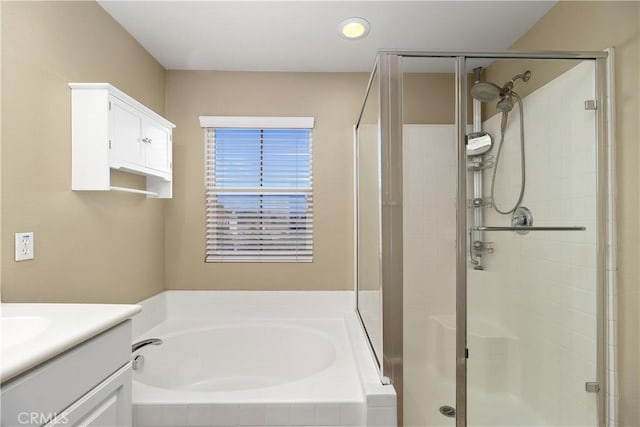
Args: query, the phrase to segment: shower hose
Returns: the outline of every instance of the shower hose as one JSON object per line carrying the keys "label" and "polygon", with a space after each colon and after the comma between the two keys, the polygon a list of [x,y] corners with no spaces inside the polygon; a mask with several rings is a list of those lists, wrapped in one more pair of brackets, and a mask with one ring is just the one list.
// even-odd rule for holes
{"label": "shower hose", "polygon": [[525,184],[525,149],[524,126],[524,122],[522,100],[517,93],[512,91],[511,94],[517,99],[519,112],[520,124],[520,144],[521,182],[521,186],[519,195],[517,200],[511,209],[505,210],[500,209],[497,204],[494,191],[497,172],[503,147],[508,116],[508,112],[503,112],[502,114],[500,143],[499,144],[496,156],[495,164],[492,176],[491,187],[491,197],[493,201],[493,207],[496,212],[505,215],[513,213],[520,205],[524,196]]}

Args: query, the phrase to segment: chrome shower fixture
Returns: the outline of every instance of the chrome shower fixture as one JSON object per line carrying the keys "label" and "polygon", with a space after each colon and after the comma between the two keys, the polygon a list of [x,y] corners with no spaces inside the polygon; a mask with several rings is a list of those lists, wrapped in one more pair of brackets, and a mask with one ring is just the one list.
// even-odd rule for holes
{"label": "chrome shower fixture", "polygon": [[513,77],[510,81],[505,83],[502,88],[501,97],[496,106],[498,110],[504,113],[508,113],[513,109],[514,105],[514,97],[517,97],[519,95],[513,90],[514,84],[517,80],[521,80],[526,83],[531,77],[531,73],[528,69],[525,73],[519,74]]}
{"label": "chrome shower fixture", "polygon": [[496,108],[500,111],[504,113],[508,113],[512,110],[514,105],[513,101],[513,97],[510,92],[510,94],[501,98],[496,105]]}
{"label": "chrome shower fixture", "polygon": [[477,82],[471,89],[471,94],[473,98],[479,101],[484,102],[489,102],[499,97],[502,92],[502,88],[495,84],[491,82]]}
{"label": "chrome shower fixture", "polygon": [[[522,202],[524,195],[526,178],[525,167],[524,120],[522,100],[518,93],[513,90],[516,81],[521,80],[525,82],[529,81],[532,74],[528,69],[524,73],[515,75],[501,87],[494,83],[490,82],[477,82],[470,90],[471,96],[475,99],[481,102],[489,102],[499,98],[496,106],[497,110],[501,112],[500,138],[493,171],[491,185],[491,198],[493,202],[492,206],[495,211],[501,214],[505,215],[513,213],[519,207]],[[520,141],[521,185],[519,195],[512,207],[505,209],[501,209],[498,205],[495,199],[495,187],[496,175],[500,161],[509,114],[513,109],[516,102],[519,104],[520,126]]]}
{"label": "chrome shower fixture", "polygon": [[501,87],[494,83],[490,82],[478,82],[472,87],[470,92],[472,97],[477,100],[483,102],[490,102],[500,97],[497,107],[501,112],[510,112],[514,104],[512,99],[513,89],[516,81],[521,80],[525,82],[529,81],[531,77],[531,71],[528,70],[523,73],[515,75]]}
{"label": "chrome shower fixture", "polygon": [[509,81],[504,84],[503,86],[503,90],[506,89],[511,90],[517,80],[523,80],[523,82],[528,82],[531,77],[531,71],[528,70],[523,73],[515,76]]}

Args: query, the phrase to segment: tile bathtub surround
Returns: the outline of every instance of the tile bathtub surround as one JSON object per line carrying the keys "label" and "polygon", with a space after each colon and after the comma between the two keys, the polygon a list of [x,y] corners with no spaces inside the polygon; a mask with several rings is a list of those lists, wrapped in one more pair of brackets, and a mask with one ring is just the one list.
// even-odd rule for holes
{"label": "tile bathtub surround", "polygon": [[267,317],[308,318],[342,318],[345,314],[353,311],[354,303],[353,291],[188,291],[170,290],[163,293],[166,299],[166,316],[173,318],[192,318],[196,316],[211,318],[246,318]]}
{"label": "tile bathtub surround", "polygon": [[152,328],[157,324],[163,322],[167,317],[167,292],[163,291],[138,303],[142,307],[142,312],[135,316],[132,326],[132,337],[138,337],[148,330]]}
{"label": "tile bathtub surround", "polygon": [[[363,407],[360,403],[332,403],[310,404],[237,404],[233,405],[217,404],[175,405],[134,405],[134,427],[198,427],[213,426],[217,427],[242,426],[322,426],[357,427],[364,426],[365,414]],[[394,412],[385,410],[385,408],[375,408],[374,414],[378,421],[371,424],[376,426],[389,425],[384,423]]]}

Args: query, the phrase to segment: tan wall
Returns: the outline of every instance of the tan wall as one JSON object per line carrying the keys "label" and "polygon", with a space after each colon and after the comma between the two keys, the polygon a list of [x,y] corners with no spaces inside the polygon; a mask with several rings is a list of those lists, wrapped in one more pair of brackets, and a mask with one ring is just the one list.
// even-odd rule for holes
{"label": "tan wall", "polygon": [[[455,120],[455,104],[456,100],[455,93],[456,86],[454,73],[416,73],[408,72],[403,74],[403,124],[453,124]],[[473,103],[469,102],[467,108],[468,123],[472,123],[473,117]],[[467,84],[469,90],[473,83],[473,75],[469,74]]]}
{"label": "tan wall", "polygon": [[616,89],[618,198],[618,238],[620,355],[619,360],[620,376],[620,426],[635,427],[640,425],[640,371],[639,364],[640,344],[639,340],[640,320],[639,262],[640,256],[639,188],[640,176],[638,172],[640,132],[638,121],[640,114],[640,2],[559,2],[528,32],[512,46],[512,50],[600,50],[610,47],[616,48]]}
{"label": "tan wall", "polygon": [[[2,223],[2,301],[7,302],[134,302],[164,290],[164,201],[148,200],[141,196],[121,193],[105,193],[71,192],[70,82],[109,82],[160,113],[164,112],[164,69],[95,2],[3,2],[2,9]],[[35,257],[33,261],[15,262],[13,258],[14,232],[35,231]],[[138,177],[117,176],[118,182],[133,185],[142,184]]]}
{"label": "tan wall", "polygon": [[455,119],[455,77],[454,73],[404,73],[403,78],[403,123],[408,124],[453,124]]}
{"label": "tan wall", "polygon": [[[174,198],[167,204],[167,252],[166,257],[167,289],[201,289],[312,290],[351,289],[353,281],[353,141],[353,129],[363,98],[368,76],[364,73],[292,73],[167,71],[167,118],[177,125],[174,135]],[[284,116],[315,116],[316,124],[313,132],[314,194],[314,262],[297,264],[204,263],[203,129],[199,127],[199,115]]]}

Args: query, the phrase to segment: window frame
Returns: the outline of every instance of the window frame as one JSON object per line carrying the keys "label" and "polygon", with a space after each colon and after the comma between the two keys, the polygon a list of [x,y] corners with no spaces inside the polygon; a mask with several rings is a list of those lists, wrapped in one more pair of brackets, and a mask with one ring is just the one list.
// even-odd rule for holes
{"label": "window frame", "polygon": [[[313,210],[312,134],[315,121],[313,117],[254,117],[232,116],[200,116],[200,126],[204,128],[205,150],[204,162],[205,166],[204,182],[205,192],[205,263],[247,262],[249,263],[297,262],[313,262],[313,247],[314,241]],[[262,156],[264,140],[262,137],[265,130],[300,130],[304,129],[309,131],[308,148],[308,178],[309,186],[275,187],[263,186],[242,188],[219,186],[215,186],[216,168],[216,129],[253,129],[262,131],[260,139],[261,163],[265,160]],[[303,195],[305,205],[304,222],[299,217],[290,223],[295,230],[303,224],[302,238],[295,237],[292,245],[288,248],[285,243],[276,242],[274,246],[283,246],[274,248],[272,252],[256,250],[256,254],[234,254],[233,251],[241,252],[241,249],[232,249],[225,254],[216,246],[223,239],[210,237],[219,233],[211,224],[222,223],[225,213],[210,213],[219,211],[219,197],[224,194],[250,198],[257,195],[261,207],[266,203],[278,205],[277,198],[267,202],[266,198],[271,195],[293,196],[291,200]],[[258,235],[257,241],[275,230],[265,227],[265,218],[256,218],[256,224],[264,233],[246,233]],[[258,217],[267,210],[260,208]],[[296,218],[290,210],[288,218]],[[260,180],[264,179],[263,171],[260,171]],[[282,255],[277,255],[277,250],[283,250]],[[283,240],[287,240],[287,237],[283,231]],[[286,208],[280,208],[285,212]]]}

